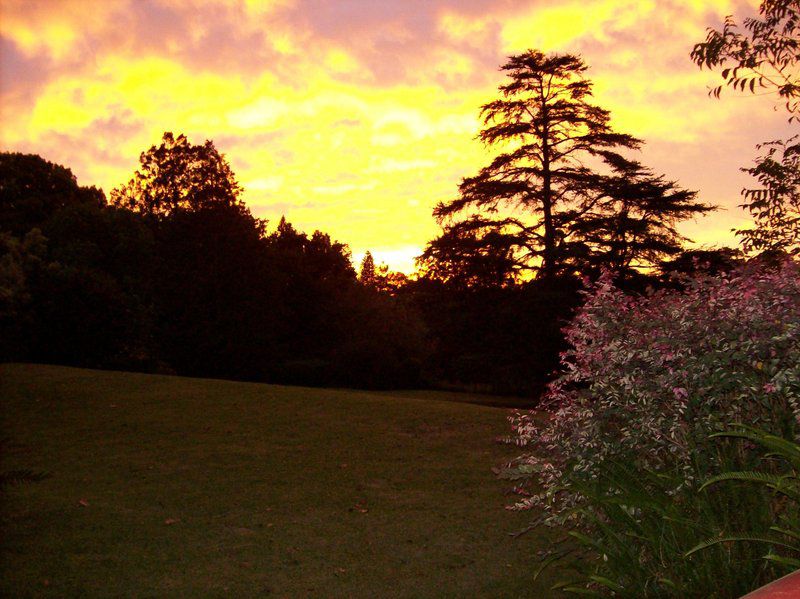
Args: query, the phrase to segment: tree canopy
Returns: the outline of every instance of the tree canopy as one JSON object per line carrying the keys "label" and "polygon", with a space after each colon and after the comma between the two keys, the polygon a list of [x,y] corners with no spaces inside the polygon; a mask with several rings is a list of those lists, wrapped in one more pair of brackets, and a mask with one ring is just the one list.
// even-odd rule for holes
{"label": "tree canopy", "polygon": [[86,204],[98,207],[106,204],[104,193],[95,187],[87,187],[79,186],[71,170],[48,161],[37,155],[3,152],[0,155],[0,229],[20,236],[25,234],[33,228],[41,228],[51,216],[59,210],[69,206]]}
{"label": "tree canopy", "polygon": [[207,140],[203,145],[192,145],[183,133],[176,137],[170,132],[164,132],[161,145],[152,147],[140,155],[140,167],[128,183],[111,191],[111,204],[152,215],[165,216],[176,210],[197,210],[208,207],[233,206],[244,208],[239,197],[242,190],[224,156],[218,152],[212,141]]}
{"label": "tree canopy", "polygon": [[[755,94],[763,90],[774,93],[784,100],[790,123],[796,121],[800,106],[800,0],[762,0],[759,9],[759,18],[744,18],[745,33],[740,32],[733,17],[726,17],[722,31],[709,28],[706,41],[695,45],[690,57],[699,67],[720,68],[724,84],[712,89],[711,94],[719,99],[723,85]],[[764,151],[751,166],[740,169],[756,179],[761,187],[742,189],[744,200],[740,207],[748,211],[755,221],[752,227],[735,230],[746,252],[786,252],[792,254],[800,253],[800,144],[796,135],[786,140],[776,140],[759,144],[758,149]]]}
{"label": "tree canopy", "polygon": [[695,45],[690,57],[699,67],[722,68],[720,73],[724,83],[712,89],[710,93],[719,99],[723,87],[754,93],[765,90],[776,93],[784,100],[787,111],[794,115],[800,110],[800,74],[797,69],[800,62],[800,0],[762,0],[759,9],[759,18],[747,18],[743,20],[744,32],[740,30],[733,16],[726,16],[722,30],[708,29],[706,40]]}
{"label": "tree canopy", "polygon": [[499,87],[501,97],[481,107],[482,128],[477,137],[486,145],[501,150],[476,176],[465,178],[459,187],[460,197],[437,205],[433,213],[444,229],[442,236],[430,243],[422,257],[422,263],[440,260],[440,271],[460,264],[463,269],[477,268],[474,278],[490,278],[501,284],[525,269],[548,278],[566,273],[583,272],[602,264],[621,269],[651,265],[659,257],[679,252],[682,238],[675,229],[675,221],[712,209],[695,201],[695,193],[678,189],[676,185],[656,176],[636,162],[624,158],[618,151],[638,149],[643,142],[629,135],[616,132],[611,125],[609,112],[591,103],[592,85],[585,75],[587,67],[580,57],[568,54],[549,54],[533,50],[511,57],[501,68],[510,80]]}
{"label": "tree canopy", "polygon": [[755,178],[761,184],[761,188],[749,188],[742,191],[745,201],[741,206],[749,211],[754,219],[754,227],[736,230],[746,252],[781,251],[793,254],[800,252],[800,140],[796,136],[787,141],[768,142],[759,146],[767,151],[755,161],[754,166],[742,169]]}
{"label": "tree canopy", "polygon": [[485,226],[479,216],[449,225],[440,236],[428,243],[423,253],[416,260],[417,267],[428,277],[461,288],[483,288],[502,287],[515,283],[519,269],[514,254],[517,238],[513,235],[493,230],[493,226]]}

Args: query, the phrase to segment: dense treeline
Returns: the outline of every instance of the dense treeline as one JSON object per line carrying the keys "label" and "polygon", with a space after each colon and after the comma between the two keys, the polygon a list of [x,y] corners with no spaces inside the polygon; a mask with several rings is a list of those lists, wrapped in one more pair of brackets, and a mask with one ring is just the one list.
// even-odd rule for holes
{"label": "dense treeline", "polygon": [[[581,283],[573,274],[549,279],[472,281],[469,264],[458,264],[463,276],[441,277],[435,268],[409,279],[367,263],[357,276],[347,247],[319,231],[307,236],[282,219],[274,229],[252,215],[239,198],[241,190],[224,158],[210,142],[194,147],[184,137],[165,134],[162,144],[141,155],[141,167],[128,184],[112,191],[110,203],[99,188],[79,186],[70,170],[33,155],[3,153],[0,162],[0,358],[104,368],[128,369],[297,384],[390,387],[433,385],[495,392],[536,395],[553,371],[564,348],[561,330],[579,302]],[[629,281],[630,285],[658,284],[656,279]],[[683,270],[693,267],[684,257]]]}
{"label": "dense treeline", "polygon": [[[642,141],[611,129],[609,112],[592,104],[586,64],[578,57],[529,50],[501,67],[510,80],[499,88],[501,98],[482,106],[481,141],[501,151],[477,176],[463,179],[457,198],[439,204],[433,212],[443,229],[418,258],[418,272],[411,278],[377,267],[369,254],[356,275],[347,246],[318,231],[309,236],[282,219],[275,229],[252,215],[241,199],[242,189],[225,157],[209,141],[195,146],[183,135],[164,134],[162,141],[141,154],[139,167],[129,182],[111,191],[108,200],[100,189],[79,186],[69,170],[34,155],[0,154],[0,358],[301,384],[388,387],[431,385],[536,396],[555,371],[565,345],[562,331],[581,299],[582,278],[596,279],[605,268],[618,272],[618,285],[637,291],[663,283],[663,265],[685,271],[696,268],[675,225],[680,221],[712,210],[692,193],[617,152],[638,148]],[[731,267],[734,254],[712,252],[697,256],[717,269]]]}
{"label": "dense treeline", "polygon": [[347,247],[318,232],[308,237],[283,220],[272,233],[237,201],[192,205],[160,215],[107,203],[101,190],[79,186],[69,169],[30,155],[3,153],[0,162],[0,358],[96,367],[176,372],[181,374],[308,384],[376,386],[419,385],[426,344],[422,325],[402,300],[386,297],[358,282]]}

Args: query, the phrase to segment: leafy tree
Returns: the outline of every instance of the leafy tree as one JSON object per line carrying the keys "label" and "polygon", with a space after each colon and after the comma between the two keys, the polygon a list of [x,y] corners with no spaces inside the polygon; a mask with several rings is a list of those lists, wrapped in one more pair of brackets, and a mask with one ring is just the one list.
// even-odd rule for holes
{"label": "leafy tree", "polygon": [[756,251],[800,253],[800,144],[796,136],[787,141],[775,141],[762,144],[757,147],[767,149],[766,153],[757,159],[754,166],[742,170],[755,177],[762,186],[761,188],[745,189],[742,192],[746,202],[740,206],[747,209],[754,218],[755,227],[736,231],[746,252]]}
{"label": "leafy tree", "polygon": [[[429,259],[441,256],[447,270],[449,263],[478,267],[475,276],[506,280],[514,271],[529,270],[547,278],[587,269],[608,258],[613,266],[647,265],[662,254],[677,251],[682,240],[673,227],[675,221],[710,208],[693,203],[695,193],[680,191],[637,164],[622,157],[616,150],[639,148],[641,140],[612,130],[609,112],[591,103],[592,84],[585,76],[586,66],[578,56],[566,54],[547,55],[533,50],[511,57],[501,68],[511,80],[498,88],[503,96],[480,108],[484,127],[477,136],[486,146],[498,146],[502,151],[474,177],[464,179],[459,188],[460,197],[436,207],[433,215],[446,227],[443,237],[430,244],[425,254]],[[451,224],[459,214],[467,215],[457,225]]]}
{"label": "leafy tree", "polygon": [[280,264],[283,271],[289,273],[298,268],[321,284],[350,284],[355,282],[356,274],[351,263],[350,249],[346,244],[331,240],[330,235],[316,230],[310,237],[305,233],[297,231],[283,216],[275,232],[265,238],[272,252],[274,257]]}
{"label": "leafy tree", "polygon": [[[744,20],[745,33],[740,32],[732,15],[726,18],[722,31],[709,29],[706,41],[695,45],[690,57],[699,67],[722,68],[721,75],[725,83],[713,89],[710,94],[718,98],[723,85],[752,93],[765,89],[769,92],[776,92],[784,102],[791,122],[797,118],[800,107],[800,3],[796,0],[762,0],[759,9],[759,18],[748,18]],[[758,145],[767,151],[756,159],[754,166],[741,169],[760,182],[761,187],[741,190],[745,201],[739,206],[749,211],[754,220],[754,227],[735,230],[746,252],[760,251],[797,253],[800,249],[800,166],[798,137],[794,136],[785,141],[772,141]]]}
{"label": "leafy tree", "polygon": [[337,385],[383,388],[416,387],[420,385],[421,370],[428,357],[427,332],[415,309],[401,298],[384,293],[381,289],[355,285],[340,300],[345,309],[339,315],[341,329],[347,333],[332,347],[330,383]]}
{"label": "leafy tree", "polygon": [[[86,293],[101,293],[100,302],[105,319],[89,321],[83,316],[79,297],[75,300],[65,297],[48,306],[49,318],[57,322],[56,327],[66,327],[63,323],[72,322],[72,346],[65,344],[64,355],[77,359],[79,347],[85,356],[101,351],[99,358],[92,360],[95,366],[150,369],[155,366],[158,347],[153,343],[154,323],[153,281],[157,259],[154,230],[142,215],[112,206],[96,206],[83,204],[70,206],[59,211],[48,221],[43,231],[48,240],[49,259],[60,265],[59,278],[71,280],[69,284],[52,282],[57,270],[51,268],[44,280],[66,294],[78,293],[73,290],[86,286]],[[97,322],[97,328],[113,330],[102,347],[98,346],[95,332],[95,341],[83,343],[82,338],[89,339],[88,322]],[[48,325],[42,316],[42,345],[47,345]],[[73,300],[78,306],[70,311],[65,308]],[[114,299],[103,305],[103,293]]]}
{"label": "leafy tree", "polygon": [[0,236],[0,351],[6,359],[20,359],[90,366],[141,367],[149,357],[149,341],[151,300],[148,293],[153,244],[152,234],[139,215],[109,207],[102,192],[97,187],[80,187],[70,169],[50,162],[36,155],[3,152],[0,156],[0,231],[9,232]]}
{"label": "leafy tree", "polygon": [[519,237],[498,231],[495,226],[488,225],[479,215],[468,219],[445,226],[442,234],[427,244],[423,254],[416,259],[416,265],[422,276],[462,289],[469,288],[487,288],[508,286],[516,280],[519,266],[514,254]]}
{"label": "leafy tree", "polygon": [[39,228],[31,229],[23,238],[17,238],[7,233],[0,233],[0,361],[27,358],[31,343],[30,327],[35,318],[30,307],[32,296],[32,281],[46,265],[47,241],[42,235]]}
{"label": "leafy tree", "polygon": [[726,247],[685,250],[679,255],[659,265],[663,280],[669,280],[674,274],[695,276],[703,273],[713,276],[730,272],[743,264],[743,257],[741,251],[733,248]]}
{"label": "leafy tree", "polygon": [[378,268],[377,277],[378,275],[378,290],[391,295],[396,295],[408,284],[409,280],[408,276],[401,272],[389,270],[388,264],[381,264]]}
{"label": "leafy tree", "polygon": [[275,331],[280,356],[293,360],[323,360],[346,334],[341,327],[343,313],[345,309],[343,297],[357,284],[356,273],[350,261],[350,251],[346,245],[332,240],[327,234],[316,231],[310,237],[305,233],[298,231],[283,217],[276,230],[266,237],[267,257],[274,271],[274,284],[277,290],[276,304],[280,311],[279,324]]}
{"label": "leafy tree", "polygon": [[610,175],[600,178],[594,208],[574,220],[569,229],[572,235],[583,242],[588,270],[598,274],[603,267],[609,268],[625,279],[633,277],[643,268],[655,266],[666,257],[678,255],[682,250],[682,242],[689,241],[676,230],[677,222],[714,209],[713,207],[696,201],[696,192],[681,189],[674,183],[657,176],[637,162],[618,157],[607,156],[606,160],[612,170]]}
{"label": "leafy tree", "polygon": [[268,261],[266,246],[256,219],[233,206],[213,206],[194,211],[177,211],[161,221],[158,231],[158,259],[154,274],[154,281],[158,321],[158,344],[168,362],[181,374],[255,379],[263,377],[275,355],[275,330],[280,316],[276,296],[274,267]]}
{"label": "leafy tree", "polygon": [[59,210],[68,206],[86,204],[99,207],[105,205],[105,197],[102,191],[94,187],[83,187],[78,185],[76,178],[70,169],[50,162],[37,155],[3,152],[0,156],[0,231],[9,232],[16,236],[23,236],[33,228],[42,229],[44,224]]}
{"label": "leafy tree", "polygon": [[800,82],[798,68],[800,61],[800,2],[796,0],[762,0],[759,9],[759,18],[746,18],[743,22],[745,32],[741,31],[732,16],[726,16],[722,31],[709,28],[706,41],[695,45],[690,57],[699,67],[722,68],[721,73],[724,83],[712,89],[710,94],[718,98],[724,86],[752,93],[765,89],[776,93],[784,100],[787,111],[795,116],[800,108]]}
{"label": "leafy tree", "polygon": [[218,152],[212,141],[207,141],[202,145],[192,145],[183,134],[175,138],[171,132],[165,132],[161,144],[150,149],[140,155],[140,167],[128,183],[111,191],[111,204],[144,213],[164,217],[177,210],[198,210],[206,207],[221,206],[238,206],[245,209],[239,197],[242,190],[224,156]]}
{"label": "leafy tree", "polygon": [[703,481],[723,467],[736,471],[749,471],[762,455],[752,447],[709,440],[709,435],[743,422],[785,439],[796,439],[800,414],[800,267],[789,259],[778,266],[753,261],[723,277],[697,275],[684,289],[664,289],[648,295],[630,296],[617,289],[606,276],[593,286],[566,332],[571,348],[562,355],[563,376],[549,385],[543,405],[554,409],[551,417],[542,421],[540,412],[519,413],[512,418],[512,443],[526,447],[524,454],[500,471],[513,482],[522,499],[513,507],[536,510],[534,524],[545,522],[566,527],[574,541],[590,551],[580,554],[581,592],[613,590],[616,597],[739,597],[776,570],[757,560],[765,551],[734,543],[686,560],[685,552],[703,538],[721,539],[733,528],[748,522],[761,531],[778,522],[763,519],[765,506],[786,507],[785,497],[726,489],[705,498],[695,493]]}

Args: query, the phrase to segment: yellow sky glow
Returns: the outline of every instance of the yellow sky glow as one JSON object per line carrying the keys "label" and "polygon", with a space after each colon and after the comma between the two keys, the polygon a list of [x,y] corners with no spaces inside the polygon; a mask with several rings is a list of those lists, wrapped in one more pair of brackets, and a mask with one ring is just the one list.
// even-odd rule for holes
{"label": "yellow sky glow", "polygon": [[412,259],[439,230],[430,213],[435,203],[454,197],[462,177],[473,175],[491,156],[476,140],[479,106],[492,98],[503,77],[497,70],[508,54],[530,48],[581,53],[590,67],[597,103],[611,111],[616,129],[642,137],[648,143],[639,160],[727,210],[682,229],[700,244],[736,243],[729,229],[746,225],[746,216],[736,208],[746,177],[737,171],[753,159],[757,142],[788,135],[785,115],[771,110],[772,100],[747,98],[708,99],[707,90],[717,76],[697,69],[687,57],[693,44],[703,39],[706,26],[718,26],[725,14],[750,11],[755,3],[721,0],[516,2],[461,3],[454,0],[403,3],[362,0],[360,10],[344,15],[344,6],[300,0],[265,2],[250,0],[116,0],[100,3],[87,0],[0,0],[0,33],[4,58],[0,70],[0,146],[3,150],[32,152],[73,169],[82,184],[99,185],[107,192],[131,177],[141,151],[158,142],[163,131],[184,132],[194,144],[211,138],[230,161],[245,191],[244,198],[255,214],[276,224],[282,214],[303,231],[322,230],[350,246],[357,261],[367,249],[394,268],[411,271]]}

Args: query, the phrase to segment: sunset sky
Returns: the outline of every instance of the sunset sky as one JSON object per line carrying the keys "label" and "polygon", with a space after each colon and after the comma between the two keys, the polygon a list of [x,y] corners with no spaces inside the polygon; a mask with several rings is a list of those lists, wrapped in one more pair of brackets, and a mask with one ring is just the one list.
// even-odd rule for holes
{"label": "sunset sky", "polygon": [[736,243],[729,229],[746,225],[746,215],[737,207],[740,189],[751,181],[737,169],[752,163],[758,142],[790,135],[788,120],[773,98],[729,95],[715,101],[706,94],[719,75],[698,69],[688,58],[693,44],[704,39],[707,26],[718,27],[726,14],[751,15],[758,3],[723,0],[267,0],[0,0],[0,149],[33,153],[72,169],[81,185],[98,185],[107,192],[131,178],[141,152],[159,141],[164,130],[185,134],[193,144],[209,139],[226,155],[245,190],[244,199],[256,215],[276,223],[283,214],[301,230],[320,229],[350,246],[357,261],[366,249],[395,269],[411,271],[411,260],[439,230],[430,213],[435,203],[454,197],[461,178],[475,174],[491,155],[475,139],[479,106],[493,97],[504,76],[497,69],[508,55],[531,48],[581,54],[589,65],[597,104],[610,110],[615,128],[647,141],[639,160],[725,210],[681,228],[699,244]]}

